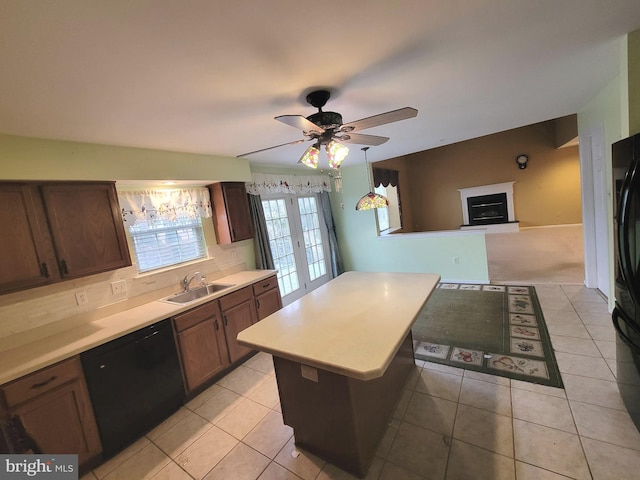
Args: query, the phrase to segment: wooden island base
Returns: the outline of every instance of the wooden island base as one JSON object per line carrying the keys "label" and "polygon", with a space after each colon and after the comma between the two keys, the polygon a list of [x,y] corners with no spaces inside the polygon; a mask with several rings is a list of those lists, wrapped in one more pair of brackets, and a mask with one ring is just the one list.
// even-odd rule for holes
{"label": "wooden island base", "polygon": [[293,428],[296,445],[347,471],[360,477],[365,476],[378,445],[386,430],[396,404],[401,396],[403,387],[414,365],[412,334],[408,333],[382,377],[366,381],[311,367],[273,355],[284,423]]}

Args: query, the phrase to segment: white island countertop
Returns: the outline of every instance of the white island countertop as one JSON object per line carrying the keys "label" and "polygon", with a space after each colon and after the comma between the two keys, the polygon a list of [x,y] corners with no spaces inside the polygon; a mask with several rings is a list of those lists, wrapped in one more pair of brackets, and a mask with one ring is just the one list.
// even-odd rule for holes
{"label": "white island countertop", "polygon": [[411,328],[422,308],[440,280],[438,274],[346,272],[291,304],[239,333],[237,339],[241,344],[310,366],[361,380],[370,380],[382,376]]}

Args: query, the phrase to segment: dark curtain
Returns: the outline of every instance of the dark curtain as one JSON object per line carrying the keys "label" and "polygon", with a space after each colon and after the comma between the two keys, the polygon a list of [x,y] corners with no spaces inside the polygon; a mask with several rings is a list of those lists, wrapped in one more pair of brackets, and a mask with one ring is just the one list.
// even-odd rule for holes
{"label": "dark curtain", "polygon": [[398,186],[398,170],[393,170],[378,168],[373,167],[374,186],[377,187],[381,185],[385,187],[390,185],[394,187]]}
{"label": "dark curtain", "polygon": [[328,231],[332,274],[334,278],[344,272],[344,268],[337,240],[334,222],[332,214],[330,201],[328,192],[320,192],[320,201],[322,208],[324,220]]}
{"label": "dark curtain", "polygon": [[255,251],[256,269],[275,269],[275,266],[269,243],[268,234],[260,195],[256,195],[248,194],[250,210],[254,226],[254,239]]}

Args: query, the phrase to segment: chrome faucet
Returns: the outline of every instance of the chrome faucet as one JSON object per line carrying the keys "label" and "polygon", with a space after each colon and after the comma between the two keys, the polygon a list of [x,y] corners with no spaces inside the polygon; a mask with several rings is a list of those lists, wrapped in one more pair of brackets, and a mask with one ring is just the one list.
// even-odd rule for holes
{"label": "chrome faucet", "polygon": [[204,285],[206,276],[198,271],[199,272],[196,272],[191,275],[188,274],[183,278],[182,283],[185,292],[188,292],[190,289],[190,285],[193,280],[199,276],[200,278],[201,284]]}

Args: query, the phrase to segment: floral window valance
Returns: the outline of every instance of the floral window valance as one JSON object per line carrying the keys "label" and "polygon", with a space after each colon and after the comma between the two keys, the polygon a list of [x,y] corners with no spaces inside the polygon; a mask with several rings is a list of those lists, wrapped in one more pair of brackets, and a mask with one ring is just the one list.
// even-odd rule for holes
{"label": "floral window valance", "polygon": [[179,219],[200,217],[207,218],[212,216],[210,196],[207,188],[186,188],[184,189],[155,189],[132,191],[119,191],[118,196],[122,215],[125,225],[130,226],[142,221],[146,222],[158,220],[167,220],[174,221]]}
{"label": "floral window valance", "polygon": [[273,193],[303,194],[310,193],[331,192],[331,185],[329,176],[325,175],[284,175],[253,173],[251,182],[246,183],[247,192],[254,195],[261,195]]}
{"label": "floral window valance", "polygon": [[373,170],[374,183],[375,187],[382,185],[386,187],[390,185],[394,187],[398,186],[398,171],[396,170],[377,168],[374,167]]}

